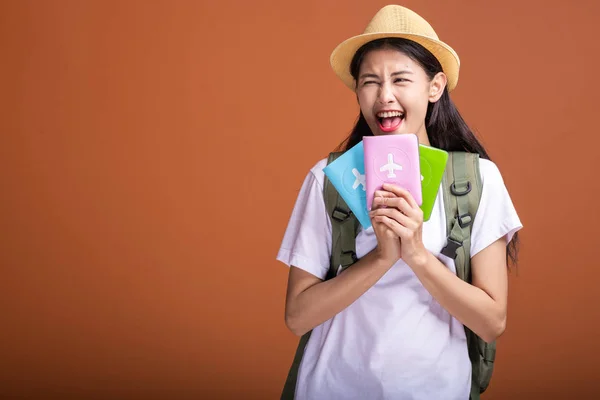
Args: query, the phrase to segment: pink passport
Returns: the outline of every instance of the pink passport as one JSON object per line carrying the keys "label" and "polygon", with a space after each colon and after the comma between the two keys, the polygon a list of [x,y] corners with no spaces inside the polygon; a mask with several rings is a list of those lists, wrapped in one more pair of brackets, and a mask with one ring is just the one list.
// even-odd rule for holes
{"label": "pink passport", "polygon": [[422,194],[419,151],[418,140],[416,134],[397,134],[395,135],[367,136],[363,137],[367,206],[368,210],[371,210],[373,197],[376,190],[381,190],[384,183],[390,183],[401,187],[410,192],[420,207],[422,203]]}

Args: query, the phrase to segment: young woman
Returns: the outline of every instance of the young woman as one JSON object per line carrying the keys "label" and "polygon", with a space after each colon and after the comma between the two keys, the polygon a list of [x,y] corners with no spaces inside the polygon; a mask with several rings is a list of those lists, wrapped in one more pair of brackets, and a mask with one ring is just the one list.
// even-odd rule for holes
{"label": "young woman", "polygon": [[384,186],[384,190],[376,192],[370,214],[372,227],[360,230],[356,238],[357,262],[332,279],[325,280],[331,253],[331,221],[324,204],[323,190],[325,159],[319,161],[306,176],[294,207],[277,259],[290,266],[286,304],[285,322],[295,335],[311,334],[302,358],[294,391],[296,399],[468,399],[471,386],[471,366],[467,349],[464,325],[489,343],[501,335],[506,325],[507,291],[507,262],[516,260],[516,233],[522,226],[498,169],[459,114],[448,94],[458,82],[459,59],[455,52],[439,39],[429,24],[417,14],[401,6],[386,6],[376,14],[363,34],[346,40],[334,50],[331,59],[333,70],[354,93],[360,106],[359,118],[344,148],[349,149],[368,135],[396,135],[415,133],[421,143],[449,151],[465,151],[479,154],[483,188],[480,206],[472,224],[471,257],[472,285],[458,278],[453,260],[440,253],[446,242],[445,210],[440,189],[430,220],[424,223],[422,212],[408,191],[396,186]]}

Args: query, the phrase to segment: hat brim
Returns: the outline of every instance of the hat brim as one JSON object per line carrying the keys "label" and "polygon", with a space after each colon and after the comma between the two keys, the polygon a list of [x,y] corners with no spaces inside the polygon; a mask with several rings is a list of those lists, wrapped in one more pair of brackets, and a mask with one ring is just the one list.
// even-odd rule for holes
{"label": "hat brim", "polygon": [[418,43],[427,49],[438,59],[447,78],[447,83],[448,91],[451,91],[457,86],[460,66],[460,60],[456,52],[444,42],[420,35],[412,34],[390,33],[383,33],[362,34],[352,37],[339,44],[333,51],[330,57],[330,63],[332,68],[336,74],[348,88],[355,91],[355,82],[350,72],[350,64],[357,50],[365,44],[371,41],[382,38],[403,38],[411,40]]}

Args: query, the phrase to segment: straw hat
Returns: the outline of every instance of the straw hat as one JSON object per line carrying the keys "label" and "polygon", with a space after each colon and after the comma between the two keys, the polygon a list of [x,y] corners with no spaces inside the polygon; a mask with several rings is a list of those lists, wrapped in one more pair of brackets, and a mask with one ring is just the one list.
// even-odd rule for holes
{"label": "straw hat", "polygon": [[334,71],[338,76],[351,90],[355,91],[355,82],[350,72],[350,63],[357,50],[363,45],[376,39],[391,37],[404,38],[417,42],[430,51],[439,61],[448,79],[447,85],[450,92],[457,86],[460,63],[458,55],[450,46],[440,40],[431,25],[419,15],[411,10],[397,5],[388,5],[379,10],[366,27],[363,34],[349,38],[337,46],[333,51],[330,57],[330,63]]}

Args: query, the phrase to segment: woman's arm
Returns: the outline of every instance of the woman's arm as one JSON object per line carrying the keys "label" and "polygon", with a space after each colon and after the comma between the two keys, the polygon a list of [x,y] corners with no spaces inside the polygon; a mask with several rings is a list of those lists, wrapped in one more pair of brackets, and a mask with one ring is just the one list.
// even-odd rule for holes
{"label": "woman's arm", "polygon": [[427,251],[421,262],[413,262],[410,266],[425,287],[441,306],[445,308],[449,313],[487,342],[493,341],[503,333],[506,325],[508,281],[506,261],[506,240],[501,238],[474,256],[471,261],[472,284],[463,281],[432,254]]}
{"label": "woman's arm", "polygon": [[295,334],[300,336],[339,313],[351,304],[371,287],[392,267],[393,263],[379,256],[376,248],[335,278],[324,281],[313,275],[301,269],[291,266],[289,274],[285,313],[286,326]]}
{"label": "woman's arm", "polygon": [[[371,220],[377,241],[377,247],[367,254],[341,274],[327,281],[323,281],[317,277],[299,268],[291,266],[289,274],[286,301],[285,320],[288,327],[293,333],[300,336],[329,319],[350,305],[378,281],[401,257],[401,245],[397,235],[384,224]],[[376,191],[376,195],[385,195],[379,191]]]}
{"label": "woman's arm", "polygon": [[396,186],[384,185],[384,189],[390,190],[396,197],[392,198],[379,197],[373,200],[376,206],[385,205],[387,208],[379,208],[371,212],[372,220],[383,223],[398,235],[402,244],[402,258],[413,270],[424,286],[441,306],[484,340],[490,343],[503,333],[506,324],[507,290],[506,240],[501,238],[475,255],[471,261],[472,285],[462,280],[426,249],[422,241],[422,232],[423,214],[411,195],[405,190]]}

